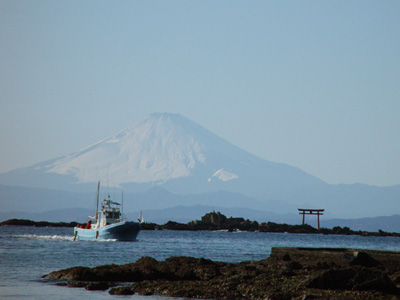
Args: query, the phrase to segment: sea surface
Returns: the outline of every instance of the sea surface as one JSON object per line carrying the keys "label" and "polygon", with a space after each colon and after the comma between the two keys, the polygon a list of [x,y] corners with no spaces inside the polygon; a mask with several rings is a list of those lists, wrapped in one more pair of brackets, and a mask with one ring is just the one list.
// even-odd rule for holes
{"label": "sea surface", "polygon": [[77,266],[86,266],[91,267],[107,264],[123,264],[133,262],[144,256],[150,256],[158,260],[163,260],[171,256],[185,256],[202,257],[214,260],[229,262],[237,262],[249,260],[258,260],[266,258],[270,255],[271,247],[335,247],[400,251],[400,238],[394,237],[372,237],[275,233],[245,232],[201,231],[197,232],[164,230],[160,231],[140,231],[137,242],[95,241],[73,241],[73,228],[43,228],[19,226],[0,226],[0,299],[26,299],[51,300],[79,299],[92,300],[113,299],[162,300],[171,298],[152,296],[113,296],[103,291],[87,291],[81,288],[71,288],[56,286],[54,282],[40,278],[44,275],[56,270]]}

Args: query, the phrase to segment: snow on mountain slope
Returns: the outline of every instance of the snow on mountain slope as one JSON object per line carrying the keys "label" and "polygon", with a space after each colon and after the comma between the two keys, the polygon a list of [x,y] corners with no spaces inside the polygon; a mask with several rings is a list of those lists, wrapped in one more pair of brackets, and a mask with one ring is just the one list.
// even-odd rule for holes
{"label": "snow on mountain slope", "polygon": [[178,115],[152,114],[145,119],[101,141],[78,152],[60,159],[46,166],[47,172],[65,175],[72,175],[77,177],[81,183],[92,182],[109,177],[115,185],[128,182],[143,183],[150,182],[161,183],[171,179],[189,176],[193,168],[199,163],[204,163],[205,158],[202,147],[196,139],[196,127],[188,120]]}
{"label": "snow on mountain slope", "polygon": [[208,182],[212,182],[210,181],[214,179],[212,178],[217,178],[222,181],[227,181],[239,178],[239,176],[226,170],[224,170],[223,168],[218,170],[208,179]]}

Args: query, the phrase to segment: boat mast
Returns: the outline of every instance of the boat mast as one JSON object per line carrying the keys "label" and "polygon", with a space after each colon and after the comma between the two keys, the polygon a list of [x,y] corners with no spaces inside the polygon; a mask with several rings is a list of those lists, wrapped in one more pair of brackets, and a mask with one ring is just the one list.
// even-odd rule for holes
{"label": "boat mast", "polygon": [[122,221],[123,217],[123,211],[124,197],[124,192],[122,189],[122,193],[121,206],[120,218]]}
{"label": "boat mast", "polygon": [[100,181],[98,181],[97,195],[96,200],[96,214],[95,216],[96,220],[96,224],[98,220],[98,211],[99,199],[99,195]]}

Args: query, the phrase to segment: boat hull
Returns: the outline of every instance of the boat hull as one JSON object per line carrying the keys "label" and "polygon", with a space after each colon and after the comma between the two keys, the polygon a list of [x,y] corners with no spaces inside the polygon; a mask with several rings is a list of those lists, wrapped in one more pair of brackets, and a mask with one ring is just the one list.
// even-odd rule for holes
{"label": "boat hull", "polygon": [[140,224],[136,222],[124,222],[126,221],[105,226],[101,228],[95,229],[84,229],[76,227],[74,229],[74,240],[107,240],[130,241],[135,241],[140,230]]}

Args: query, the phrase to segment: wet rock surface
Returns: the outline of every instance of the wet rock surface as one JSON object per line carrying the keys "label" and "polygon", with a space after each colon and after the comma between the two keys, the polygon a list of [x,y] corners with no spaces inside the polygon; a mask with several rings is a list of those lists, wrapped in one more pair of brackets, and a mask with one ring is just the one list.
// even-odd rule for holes
{"label": "wet rock surface", "polygon": [[174,297],[205,299],[314,299],[400,299],[400,252],[341,249],[287,248],[272,248],[271,256],[264,260],[235,263],[217,262],[202,258],[184,257],[171,257],[162,262],[149,257],[144,257],[133,263],[122,265],[106,265],[93,268],[75,267],[53,272],[43,277],[56,280],[61,284],[71,287],[83,287],[89,290],[105,290],[114,295],[132,295],[136,293],[142,295],[160,295]]}

